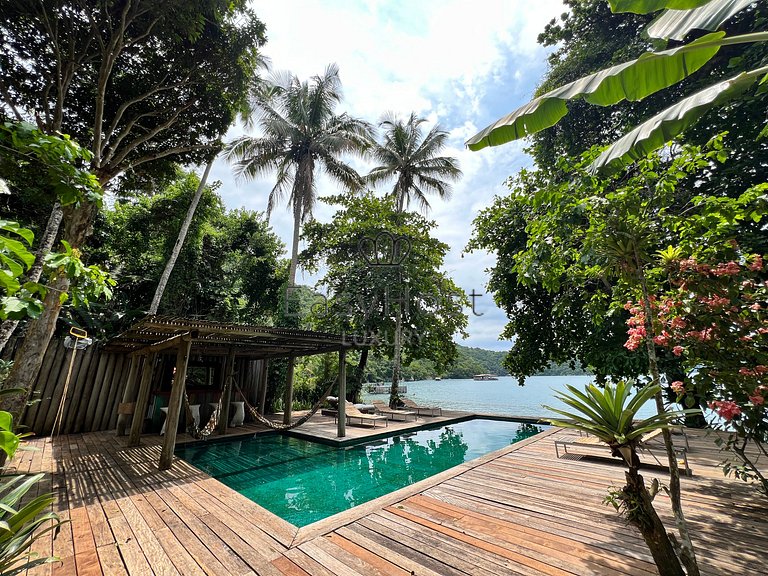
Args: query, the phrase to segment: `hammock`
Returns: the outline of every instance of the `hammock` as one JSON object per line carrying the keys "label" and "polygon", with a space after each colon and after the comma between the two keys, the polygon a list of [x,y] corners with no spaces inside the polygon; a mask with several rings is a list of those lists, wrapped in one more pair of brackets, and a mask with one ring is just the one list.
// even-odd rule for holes
{"label": "hammock", "polygon": [[338,377],[329,384],[329,385],[318,401],[313,405],[309,412],[297,420],[289,424],[277,424],[261,415],[248,401],[245,395],[236,382],[233,383],[235,387],[242,398],[246,407],[255,419],[269,428],[277,430],[287,430],[299,426],[309,420],[315,414],[338,381]]}
{"label": "hammock", "polygon": [[217,405],[205,426],[201,428],[198,428],[192,413],[186,388],[184,390],[184,403],[187,425],[187,433],[196,439],[207,439],[215,429],[218,424],[221,412],[222,404],[222,400],[226,391],[226,386],[219,398]]}

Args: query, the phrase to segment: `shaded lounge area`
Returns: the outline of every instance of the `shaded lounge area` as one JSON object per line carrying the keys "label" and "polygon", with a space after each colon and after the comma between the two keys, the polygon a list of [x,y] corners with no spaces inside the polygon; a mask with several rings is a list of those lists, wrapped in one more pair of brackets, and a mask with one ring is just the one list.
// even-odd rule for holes
{"label": "shaded lounge area", "polygon": [[[287,359],[287,373],[285,386],[283,424],[290,425],[292,421],[293,382],[294,362],[297,357],[319,354],[339,353],[338,389],[340,411],[345,409],[346,379],[346,352],[353,348],[361,348],[371,345],[365,339],[357,337],[353,339],[334,334],[294,329],[217,322],[187,318],[155,315],[146,317],[108,342],[104,351],[127,355],[130,359],[127,381],[118,410],[117,436],[129,435],[127,446],[139,446],[142,433],[164,431],[159,463],[160,470],[168,469],[171,465],[180,423],[187,415],[193,418],[197,427],[214,427],[217,434],[225,434],[229,425],[242,426],[249,404],[260,414],[264,414],[268,383],[269,362],[276,359]],[[337,436],[345,437],[345,419],[338,419]]]}

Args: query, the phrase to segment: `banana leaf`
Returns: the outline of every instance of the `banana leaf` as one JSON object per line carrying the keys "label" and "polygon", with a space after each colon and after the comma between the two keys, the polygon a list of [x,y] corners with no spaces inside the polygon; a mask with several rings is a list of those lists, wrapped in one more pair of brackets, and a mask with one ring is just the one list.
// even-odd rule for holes
{"label": "banana leaf", "polygon": [[[689,44],[665,51],[645,53],[635,60],[617,65],[579,79],[540,96],[487,127],[467,141],[467,148],[477,151],[487,146],[499,145],[542,130],[554,125],[567,114],[566,101],[581,97],[591,104],[606,106],[625,100],[636,101],[679,82],[705,65],[719,50],[723,44],[725,32],[716,32],[702,37]],[[727,43],[733,43],[733,39],[727,39]]]}
{"label": "banana leaf", "polygon": [[695,8],[706,4],[713,0],[608,0],[612,13],[619,13],[629,12],[639,14],[646,14],[665,9],[685,10]]}
{"label": "banana leaf", "polygon": [[759,76],[765,73],[766,68],[743,73],[702,90],[682,100],[641,124],[611,145],[598,156],[589,168],[594,173],[615,173],[632,162],[639,159],[660,148],[673,139],[698,120],[707,111],[730,101],[743,93],[753,85]]}
{"label": "banana leaf", "polygon": [[711,31],[718,30],[722,24],[739,12],[754,3],[754,0],[714,0],[693,10],[668,10],[655,19],[648,27],[645,32],[649,37],[682,41],[688,33],[695,29]]}

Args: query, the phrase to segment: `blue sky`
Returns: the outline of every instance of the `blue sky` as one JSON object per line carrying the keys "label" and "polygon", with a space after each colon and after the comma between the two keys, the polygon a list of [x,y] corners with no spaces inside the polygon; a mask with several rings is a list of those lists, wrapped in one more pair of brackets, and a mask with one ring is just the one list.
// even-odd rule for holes
{"label": "blue sky", "polygon": [[[459,343],[504,351],[510,343],[497,340],[506,319],[486,292],[487,268],[493,264],[493,255],[461,254],[471,234],[472,222],[480,209],[489,205],[496,194],[504,194],[503,180],[532,162],[523,152],[524,144],[520,142],[472,153],[462,146],[465,140],[493,121],[528,101],[546,69],[546,51],[535,42],[544,25],[565,10],[560,0],[487,0],[477,1],[423,0],[415,1],[261,0],[251,4],[267,27],[268,41],[264,51],[276,70],[287,70],[304,80],[323,71],[330,62],[338,64],[346,98],[340,110],[376,124],[382,113],[390,110],[404,117],[413,111],[450,133],[450,146],[445,153],[457,157],[464,174],[449,201],[434,200],[428,216],[437,222],[436,236],[451,246],[444,268],[464,291],[486,294],[476,300],[477,317],[470,313],[469,338]],[[263,212],[272,183],[269,178],[253,181],[235,179],[231,166],[219,159],[210,178],[223,182],[220,191],[228,208],[242,207]],[[289,210],[279,206],[270,219],[275,232],[289,245],[292,224]],[[335,186],[321,176],[318,182],[319,196],[337,193]],[[328,222],[335,209],[320,203],[314,217]],[[299,272],[297,281],[313,285],[316,278]],[[228,139],[245,133],[239,125],[230,131]],[[368,166],[357,160],[353,164],[363,174]]]}

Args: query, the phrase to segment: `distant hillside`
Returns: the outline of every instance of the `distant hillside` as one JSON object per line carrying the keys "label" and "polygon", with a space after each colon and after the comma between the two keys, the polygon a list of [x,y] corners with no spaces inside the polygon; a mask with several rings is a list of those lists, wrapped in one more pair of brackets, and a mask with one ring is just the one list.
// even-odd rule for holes
{"label": "distant hillside", "polygon": [[[420,380],[431,379],[437,376],[447,379],[461,379],[470,378],[476,374],[486,373],[501,376],[509,375],[502,363],[507,352],[495,351],[480,348],[457,345],[458,357],[451,367],[441,373],[437,371],[433,362],[427,359],[415,360],[402,368],[402,377],[406,380]],[[370,382],[386,382],[391,380],[391,363],[388,359],[370,357],[366,369],[366,380]],[[554,376],[565,375],[580,375],[588,373],[581,370],[575,370],[566,365],[553,365],[538,375]]]}

